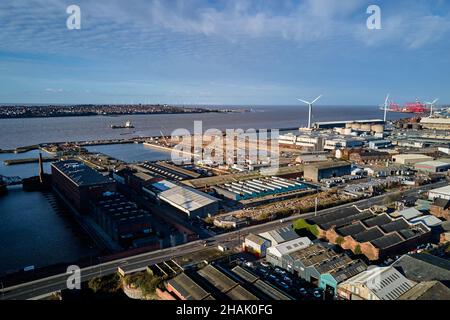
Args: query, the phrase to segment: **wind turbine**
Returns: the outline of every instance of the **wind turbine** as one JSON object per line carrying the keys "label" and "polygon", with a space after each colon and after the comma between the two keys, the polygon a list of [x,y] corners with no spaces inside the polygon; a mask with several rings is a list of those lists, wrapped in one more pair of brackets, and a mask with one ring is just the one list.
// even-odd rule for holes
{"label": "wind turbine", "polygon": [[430,117],[432,117],[433,113],[433,108],[435,105],[439,100],[440,99],[436,99],[432,102],[425,102],[426,105],[430,105]]}
{"label": "wind turbine", "polygon": [[297,99],[300,101],[308,105],[309,109],[308,124],[308,129],[311,129],[312,111],[312,105],[319,100],[322,96],[323,95],[321,95],[316,98],[316,99],[311,102],[306,101],[301,99]]}
{"label": "wind turbine", "polygon": [[389,93],[386,97],[384,105],[384,121],[386,124],[387,118],[388,104],[390,95]]}

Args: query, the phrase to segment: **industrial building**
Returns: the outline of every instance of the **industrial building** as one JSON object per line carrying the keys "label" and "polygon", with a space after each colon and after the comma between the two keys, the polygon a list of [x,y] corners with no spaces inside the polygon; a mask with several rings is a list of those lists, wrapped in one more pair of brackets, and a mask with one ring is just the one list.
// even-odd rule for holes
{"label": "industrial building", "polygon": [[348,158],[351,162],[361,164],[365,164],[381,162],[388,161],[392,158],[390,154],[386,152],[382,152],[374,150],[360,149],[356,149],[354,150],[349,150],[348,154]]}
{"label": "industrial building", "polygon": [[363,254],[370,260],[374,261],[395,255],[404,253],[417,247],[417,245],[427,242],[431,236],[431,229],[421,222],[415,223],[409,222],[402,217],[394,219],[385,213],[381,214],[376,214],[369,210],[360,210],[355,207],[351,207],[343,211],[316,217],[305,219],[305,223],[317,228],[319,238],[327,240],[332,243],[340,246],[346,250],[351,250],[357,254]]}
{"label": "industrial building", "polygon": [[52,182],[54,187],[60,195],[64,197],[69,203],[82,213],[88,213],[90,201],[102,197],[105,192],[116,192],[116,184],[114,180],[108,177],[103,175],[81,162],[72,160],[56,162],[51,164],[52,178]]}
{"label": "industrial building", "polygon": [[393,263],[392,266],[404,275],[404,276],[413,281],[419,282],[424,281],[440,281],[449,284],[450,278],[450,261],[430,254],[422,253],[416,253],[401,256],[398,260]]}
{"label": "industrial building", "polygon": [[344,148],[352,148],[361,147],[365,144],[363,140],[355,139],[340,138],[336,138],[334,139],[326,139],[325,142],[324,146],[324,150],[334,150]]}
{"label": "industrial building", "polygon": [[166,289],[171,293],[177,296],[181,300],[215,300],[211,295],[211,294],[204,289],[193,280],[189,276],[184,273],[182,273],[171,279],[166,282]]}
{"label": "industrial building", "polygon": [[420,122],[420,123],[424,129],[437,130],[444,130],[449,131],[450,129],[450,118],[432,118],[428,117],[426,118],[422,118]]}
{"label": "industrial building", "polygon": [[397,154],[399,155],[395,155],[392,157],[393,161],[399,164],[408,165],[413,165],[420,162],[432,161],[433,159],[432,157],[421,154]]}
{"label": "industrial building", "polygon": [[283,227],[272,230],[267,232],[261,233],[258,235],[266,239],[270,242],[270,246],[274,246],[299,238],[298,234],[295,231],[291,226],[285,226],[287,227]]}
{"label": "industrial building", "polygon": [[348,128],[352,128],[356,130],[361,129],[362,124],[363,125],[369,125],[369,129],[371,124],[372,125],[381,125],[385,122],[381,119],[370,119],[368,120],[360,120],[340,121],[318,122],[315,123],[314,126],[317,129],[329,129],[342,127]]}
{"label": "industrial building", "polygon": [[231,182],[216,186],[213,187],[216,193],[230,199],[237,201],[252,199],[269,195],[273,195],[307,189],[307,186],[298,182],[274,176],[248,180]]}
{"label": "industrial building", "polygon": [[433,203],[430,204],[429,209],[430,213],[439,218],[442,218],[448,221],[450,221],[450,200],[449,200],[442,198],[435,198],[433,202]]}
{"label": "industrial building", "polygon": [[261,280],[258,276],[255,275],[249,271],[239,266],[237,266],[232,269],[233,274],[234,273],[251,285],[259,291],[263,293],[268,299],[273,300],[293,300],[293,299],[270,284],[265,281]]}
{"label": "industrial building", "polygon": [[340,161],[336,162],[327,162],[311,164],[304,167],[304,178],[309,181],[318,182],[323,179],[339,177],[351,174],[351,164],[347,162]]}
{"label": "industrial building", "polygon": [[286,263],[283,263],[283,256],[287,255],[292,252],[309,247],[312,243],[310,239],[306,237],[302,237],[268,248],[266,252],[266,261],[271,264],[286,269]]}
{"label": "industrial building", "polygon": [[178,186],[178,185],[163,191],[158,194],[158,199],[168,204],[186,214],[189,218],[202,217],[206,217],[210,215],[215,215],[219,209],[219,199],[197,190],[186,186]]}
{"label": "industrial building", "polygon": [[330,294],[334,295],[338,284],[343,281],[367,269],[366,264],[360,260],[354,260],[344,254],[339,254],[332,250],[325,247],[319,243],[287,253],[282,256],[282,267],[286,270],[325,290]]}
{"label": "industrial building", "polygon": [[392,145],[391,141],[387,140],[373,140],[375,141],[370,141],[368,145],[368,148],[374,150],[385,149],[391,147]]}
{"label": "industrial building", "polygon": [[158,162],[145,162],[139,166],[143,168],[148,171],[153,175],[177,181],[199,178],[201,175],[193,171],[165,162],[160,161]]}
{"label": "industrial building", "polygon": [[152,227],[150,221],[150,213],[138,208],[136,203],[128,201],[122,194],[116,193],[105,193],[101,198],[93,202],[91,206],[91,212],[96,222],[112,239],[123,245],[130,245],[133,240],[149,236],[152,231]]}
{"label": "industrial building", "polygon": [[433,173],[442,173],[446,172],[450,170],[450,163],[446,162],[438,161],[427,161],[425,162],[420,162],[415,164],[415,168],[416,170],[428,172]]}
{"label": "industrial building", "polygon": [[266,255],[266,251],[270,246],[270,241],[260,236],[250,233],[250,234],[246,236],[244,242],[243,246],[245,251],[255,255],[258,257],[265,257]]}
{"label": "industrial building", "polygon": [[433,201],[437,198],[446,199],[446,200],[450,200],[450,185],[442,187],[441,188],[433,189],[428,192],[428,196],[429,200]]}
{"label": "industrial building", "polygon": [[396,300],[415,286],[415,282],[408,279],[393,267],[370,267],[369,269],[339,284],[337,292],[339,297],[346,300]]}
{"label": "industrial building", "polygon": [[211,286],[225,296],[232,300],[261,300],[246,289],[238,282],[234,280],[227,275],[216,267],[212,265],[208,265],[196,272],[199,275],[208,282],[210,286]]}

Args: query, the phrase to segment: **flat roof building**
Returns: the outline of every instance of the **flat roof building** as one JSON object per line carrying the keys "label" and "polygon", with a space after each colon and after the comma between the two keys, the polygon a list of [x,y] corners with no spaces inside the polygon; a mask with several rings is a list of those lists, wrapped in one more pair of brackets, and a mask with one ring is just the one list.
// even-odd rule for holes
{"label": "flat roof building", "polygon": [[415,282],[408,279],[393,267],[370,267],[369,269],[349,279],[338,285],[338,297],[348,300],[396,300],[415,286]]}
{"label": "flat roof building", "polygon": [[233,300],[260,300],[256,296],[244,288],[239,283],[232,279],[224,273],[214,266],[208,265],[196,272],[206,280],[214,287],[229,298]]}
{"label": "flat roof building", "polygon": [[82,213],[87,213],[89,209],[89,204],[91,200],[100,198],[106,192],[116,192],[116,184],[113,179],[103,175],[81,162],[73,160],[68,160],[64,161],[55,162],[51,164],[52,180],[53,185],[59,194],[65,198],[69,203]]}
{"label": "flat roof building", "polygon": [[347,162],[339,161],[335,162],[326,162],[316,163],[308,165],[305,165],[304,170],[304,178],[309,181],[318,182],[323,179],[338,177],[351,174],[351,164]]}
{"label": "flat roof building", "polygon": [[271,264],[276,266],[283,267],[283,263],[282,261],[283,255],[285,255],[295,251],[309,247],[312,243],[310,239],[306,237],[301,237],[303,238],[299,238],[274,246],[267,249],[266,258],[267,262],[271,263]]}
{"label": "flat roof building", "polygon": [[425,162],[420,162],[415,164],[415,168],[416,170],[428,172],[433,173],[442,173],[446,172],[450,170],[450,163],[446,162],[438,161],[427,161]]}
{"label": "flat roof building", "polygon": [[261,233],[258,235],[270,241],[270,246],[275,246],[283,243],[289,241],[299,238],[298,234],[297,234],[291,226],[288,226],[276,229],[266,232]]}
{"label": "flat roof building", "polygon": [[450,185],[439,188],[433,189],[428,192],[428,196],[429,200],[433,201],[438,198],[449,200],[450,200]]}
{"label": "flat roof building", "polygon": [[250,233],[249,235],[245,237],[244,244],[244,250],[257,256],[258,257],[265,257],[266,255],[266,251],[270,246],[270,241],[266,239],[261,236]]}
{"label": "flat roof building", "polygon": [[166,282],[166,287],[168,291],[176,295],[179,299],[184,300],[211,300],[208,298],[213,298],[209,292],[204,289],[188,276],[184,273],[182,273],[171,279]]}
{"label": "flat roof building", "polygon": [[406,165],[413,165],[417,163],[429,161],[433,161],[433,157],[421,154],[399,154],[397,155],[393,155],[392,158],[396,163]]}
{"label": "flat roof building", "polygon": [[107,193],[97,200],[92,202],[91,211],[95,221],[112,239],[127,247],[131,245],[135,239],[147,237],[151,234],[152,230],[149,212],[138,208],[137,204],[126,199],[124,195],[117,193]]}
{"label": "flat roof building", "polygon": [[219,209],[219,199],[197,190],[186,186],[176,186],[165,191],[163,191],[158,194],[158,198],[186,214],[189,218],[198,217],[205,217],[209,215],[213,215],[217,213]]}

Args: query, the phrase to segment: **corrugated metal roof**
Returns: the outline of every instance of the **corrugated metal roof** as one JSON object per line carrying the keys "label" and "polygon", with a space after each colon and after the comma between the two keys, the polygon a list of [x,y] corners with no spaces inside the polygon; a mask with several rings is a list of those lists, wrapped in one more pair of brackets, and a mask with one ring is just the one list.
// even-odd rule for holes
{"label": "corrugated metal roof", "polygon": [[192,211],[196,210],[220,200],[207,194],[188,187],[177,186],[165,191],[164,191],[159,194],[159,198],[168,202],[172,203],[185,209],[186,210]]}

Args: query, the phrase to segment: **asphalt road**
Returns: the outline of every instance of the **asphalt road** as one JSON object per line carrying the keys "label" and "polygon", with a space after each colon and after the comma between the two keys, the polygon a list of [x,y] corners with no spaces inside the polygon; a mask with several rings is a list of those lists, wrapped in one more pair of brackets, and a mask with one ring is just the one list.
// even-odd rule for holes
{"label": "asphalt road", "polygon": [[[103,276],[115,273],[118,267],[126,265],[128,268],[143,269],[147,266],[167,260],[183,256],[187,254],[204,250],[203,240],[199,240],[174,247],[137,255],[92,266],[81,269],[81,281],[84,282],[96,277]],[[36,298],[54,292],[66,289],[69,275],[64,273],[26,283],[0,289],[2,300],[20,300]],[[281,220],[273,221],[264,224],[252,226],[238,230],[214,236],[208,239],[208,246],[216,246],[219,244],[226,244],[230,246],[238,245],[242,237],[250,233],[259,233],[271,230],[275,228],[290,225],[292,221],[300,217],[305,218],[312,217],[316,213],[305,213],[307,214],[295,215]],[[323,210],[317,212],[317,215],[323,215],[344,210],[349,207],[356,205],[361,209],[369,208],[374,205],[379,205],[383,204],[385,198],[396,193],[390,193],[379,196]],[[449,184],[445,181],[412,189],[401,193],[402,196],[407,196],[416,195],[420,189],[424,191]]]}

